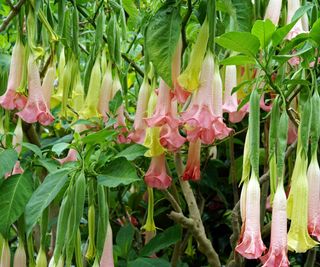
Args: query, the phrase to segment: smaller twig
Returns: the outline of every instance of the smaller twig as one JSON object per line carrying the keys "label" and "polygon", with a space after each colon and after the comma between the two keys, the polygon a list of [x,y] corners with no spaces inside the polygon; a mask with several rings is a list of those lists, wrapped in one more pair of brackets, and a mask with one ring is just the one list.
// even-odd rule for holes
{"label": "smaller twig", "polygon": [[165,195],[167,199],[171,204],[175,211],[179,213],[182,213],[181,207],[180,206],[175,199],[171,193],[166,189],[162,191]]}
{"label": "smaller twig", "polygon": [[18,14],[20,9],[22,6],[26,1],[27,0],[20,0],[17,4],[12,7],[11,6],[11,10],[9,14],[3,21],[0,27],[0,32],[4,31],[7,27],[13,18]]}

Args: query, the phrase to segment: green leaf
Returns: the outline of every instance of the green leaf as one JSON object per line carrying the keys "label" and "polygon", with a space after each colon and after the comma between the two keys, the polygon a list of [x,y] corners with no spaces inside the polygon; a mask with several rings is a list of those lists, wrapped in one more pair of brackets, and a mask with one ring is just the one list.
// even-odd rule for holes
{"label": "green leaf", "polygon": [[138,22],[139,20],[139,11],[134,2],[135,1],[129,0],[122,0],[122,4],[125,11],[129,14],[130,18],[128,18],[134,21],[134,24]]}
{"label": "green leaf", "polygon": [[128,267],[170,267],[171,265],[169,262],[163,259],[159,258],[137,258],[136,260],[128,262]]}
{"label": "green leaf", "polygon": [[139,157],[144,155],[147,150],[147,148],[143,146],[138,144],[135,144],[128,147],[116,155],[117,158],[122,157],[126,158],[127,160],[131,161]]}
{"label": "green leaf", "polygon": [[111,101],[109,103],[109,107],[110,113],[115,114],[116,114],[116,113],[118,109],[121,105],[123,101],[122,94],[121,95],[121,90],[118,90]]}
{"label": "green leaf", "polygon": [[35,153],[38,157],[42,158],[43,156],[42,157],[42,152],[40,148],[37,146],[33,144],[29,143],[27,143],[23,142],[22,145],[24,147],[30,150]]}
{"label": "green leaf", "polygon": [[69,143],[66,143],[62,142],[64,143],[60,143],[53,145],[52,150],[55,154],[56,153],[59,157],[63,151],[67,149],[70,145]]}
{"label": "green leaf", "polygon": [[181,27],[181,17],[179,12],[179,8],[171,5],[161,7],[151,19],[148,26],[146,33],[146,46],[150,60],[153,64],[157,72],[161,77],[168,85],[168,86],[172,86],[171,68],[173,55],[174,53],[179,39]]}
{"label": "green leaf", "polygon": [[251,64],[255,64],[255,60],[251,57],[243,55],[235,55],[237,56],[232,56],[225,59],[220,62],[220,64],[225,65],[240,65]]}
{"label": "green leaf", "polygon": [[83,138],[82,139],[81,141],[85,144],[96,144],[105,142],[107,140],[111,140],[114,135],[118,133],[117,132],[113,130],[108,129],[104,129],[99,131],[88,135]]}
{"label": "green leaf", "polygon": [[250,0],[231,0],[232,4],[235,10],[234,20],[235,28],[236,30],[241,31],[250,32],[251,26],[252,28],[253,14],[253,8],[252,1]]}
{"label": "green leaf", "polygon": [[216,38],[216,43],[225,48],[234,51],[243,53],[249,56],[254,57],[257,53],[259,51],[260,43],[258,38],[252,34],[247,32],[228,32]]}
{"label": "green leaf", "polygon": [[61,169],[46,176],[45,180],[43,182],[36,190],[32,195],[27,205],[25,210],[25,214],[27,234],[29,234],[44,210],[54,199],[65,184],[68,179],[68,174],[70,173],[70,169]]}
{"label": "green leaf", "polygon": [[157,252],[162,249],[167,248],[172,245],[174,244],[181,239],[182,231],[180,225],[175,225],[173,226],[168,228],[163,232],[159,234],[158,234],[153,238],[142,248],[140,252],[140,256],[151,256],[152,254]]}
{"label": "green leaf", "polygon": [[309,34],[310,38],[317,42],[320,46],[320,17],[313,25],[311,30]]}
{"label": "green leaf", "polygon": [[98,183],[105,186],[113,188],[119,186],[120,184],[127,185],[137,181],[141,181],[141,179],[137,176],[136,171],[132,164],[125,158],[122,157],[114,160],[107,165],[103,171],[102,175],[98,175]]}
{"label": "green leaf", "polygon": [[0,178],[3,178],[6,173],[11,172],[15,164],[18,159],[18,155],[16,151],[13,149],[6,149],[0,152],[0,160],[1,164],[0,173]]}
{"label": "green leaf", "polygon": [[121,256],[124,256],[122,257],[127,258],[127,256],[133,240],[135,230],[131,224],[124,225],[126,226],[121,227],[116,237],[116,244],[120,247],[121,251]]}
{"label": "green leaf", "polygon": [[276,29],[276,27],[268,18],[266,21],[258,20],[255,22],[251,31],[251,33],[257,37],[259,39],[261,48],[263,48],[268,44],[271,39],[272,35]]}
{"label": "green leaf", "polygon": [[33,183],[32,174],[27,171],[22,174],[18,175],[14,175],[4,181],[0,188],[0,231],[3,235],[7,235],[9,231],[10,227],[23,213],[26,205],[33,191]]}

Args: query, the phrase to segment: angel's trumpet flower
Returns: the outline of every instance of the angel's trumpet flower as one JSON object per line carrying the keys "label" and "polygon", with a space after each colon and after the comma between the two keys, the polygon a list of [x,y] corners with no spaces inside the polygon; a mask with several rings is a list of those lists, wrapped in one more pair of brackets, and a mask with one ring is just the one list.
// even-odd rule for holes
{"label": "angel's trumpet flower", "polygon": [[193,180],[195,181],[200,179],[200,158],[201,146],[201,142],[199,139],[194,142],[190,142],[189,145],[188,157],[187,162],[182,178],[184,180]]}
{"label": "angel's trumpet flower", "polygon": [[27,262],[26,255],[23,243],[19,242],[19,244],[14,256],[14,258],[13,267],[27,267]]}
{"label": "angel's trumpet flower", "polygon": [[237,71],[236,66],[232,65],[228,65],[227,67],[226,65],[225,80],[225,89],[224,96],[223,111],[228,113],[229,115],[229,121],[233,123],[237,123],[241,121],[247,113],[247,109],[243,108],[238,111],[238,105],[237,92],[232,93],[232,89],[237,86]]}
{"label": "angel's trumpet flower", "polygon": [[103,78],[101,86],[99,103],[99,107],[98,107],[100,114],[102,114],[103,117],[105,121],[108,119],[107,113],[109,113],[109,103],[111,99],[112,95],[112,86],[113,82],[112,77],[111,63],[110,61],[107,67]]}
{"label": "angel's trumpet flower", "polygon": [[180,75],[181,61],[182,43],[182,39],[180,36],[174,55],[173,54],[172,67],[172,78],[174,91],[175,97],[179,104],[180,103],[185,103],[190,94],[190,92],[185,91],[180,85],[178,82],[178,76]]}
{"label": "angel's trumpet flower", "polygon": [[46,253],[44,249],[40,246],[39,252],[36,259],[36,267],[46,267],[48,266],[47,261]]}
{"label": "angel's trumpet flower", "polygon": [[[292,19],[295,13],[300,7],[300,0],[291,0],[289,1],[288,2],[288,9],[287,20],[287,24],[291,23],[292,21]],[[306,32],[303,30],[302,19],[299,19],[292,29],[291,29],[286,38],[289,40],[293,39],[295,37],[299,34]]]}
{"label": "angel's trumpet flower", "polygon": [[294,251],[299,253],[303,253],[317,245],[318,243],[311,238],[308,233],[308,182],[306,172],[307,174],[307,158],[300,149],[297,156],[292,176],[291,190],[290,191],[288,201],[288,216],[291,220],[290,228],[288,234],[288,246],[289,250]]}
{"label": "angel's trumpet flower", "polygon": [[[16,151],[17,151],[18,155],[20,154],[22,149],[23,136],[23,132],[21,120],[19,117],[17,124],[16,129],[15,127],[14,135],[12,140],[12,144]],[[12,175],[19,174],[23,173],[24,171],[20,165],[20,161],[18,160],[15,164],[14,169],[13,167]]]}
{"label": "angel's trumpet flower", "polygon": [[8,243],[7,239],[6,241],[5,239],[2,247],[2,248],[0,260],[0,266],[3,267],[10,267],[10,249]]}
{"label": "angel's trumpet flower", "polygon": [[83,108],[80,112],[80,117],[85,119],[89,119],[95,117],[99,117],[98,107],[99,101],[100,91],[101,77],[100,62],[99,58],[97,58],[91,72],[90,80],[87,94]]}
{"label": "angel's trumpet flower", "polygon": [[17,113],[18,116],[22,118],[25,122],[30,123],[34,123],[38,121],[41,124],[46,126],[50,124],[55,120],[51,113],[45,101],[41,84],[39,71],[35,60],[31,54],[28,60],[28,90],[29,94],[27,103],[23,110]]}
{"label": "angel's trumpet flower", "polygon": [[128,137],[130,140],[136,143],[143,144],[145,138],[147,125],[146,124],[145,120],[143,119],[147,117],[147,115],[148,103],[150,95],[150,86],[147,78],[145,78],[142,83],[141,88],[140,88],[137,102],[137,106],[135,118],[133,126],[133,132],[130,133]]}
{"label": "angel's trumpet flower", "polygon": [[154,203],[153,188],[149,187],[147,188],[148,198],[148,206],[147,219],[145,225],[140,228],[143,230],[144,230],[145,242],[146,245],[156,234],[156,228],[154,220]]}
{"label": "angel's trumpet flower", "polygon": [[[217,95],[222,94],[222,86],[220,75],[216,72],[214,72],[214,60],[213,55],[209,52],[206,56],[203,62],[201,74],[201,85],[198,91],[194,95],[188,108],[182,115],[182,120],[186,123],[187,133],[187,140],[194,142],[199,138],[200,138],[203,144],[210,144],[217,138],[222,138],[228,134],[230,130],[226,126],[222,120],[222,98]],[[221,91],[221,92],[214,92],[214,90]],[[214,107],[214,100],[216,105]],[[220,113],[218,115],[214,112]]]}
{"label": "angel's trumpet flower", "polygon": [[113,244],[112,233],[112,229],[109,222],[108,223],[108,224],[106,236],[103,250],[100,262],[100,266],[109,267],[114,267],[113,250]]}
{"label": "angel's trumpet flower", "polygon": [[202,64],[205,54],[209,36],[209,27],[207,19],[206,19],[203,24],[198,35],[196,42],[193,47],[191,53],[188,65],[181,75],[178,78],[178,82],[186,91],[193,92],[197,90],[199,86],[199,78]]}
{"label": "angel's trumpet flower", "polygon": [[165,154],[161,154],[161,155],[153,157],[152,157],[151,161],[150,166],[144,178],[145,182],[149,187],[154,188],[160,189],[160,190],[168,188],[171,184],[171,177],[167,174],[166,169],[166,167]]}
{"label": "angel's trumpet flower", "polygon": [[64,48],[63,47],[60,53],[58,67],[58,88],[56,92],[52,95],[51,102],[51,106],[54,108],[60,104],[62,100],[63,92],[63,83],[64,71],[66,63]]}
{"label": "angel's trumpet flower", "polygon": [[248,183],[247,190],[246,199],[245,222],[244,230],[243,235],[239,243],[236,247],[236,251],[244,257],[248,259],[255,259],[259,258],[266,249],[261,238],[260,225],[260,187],[258,179],[252,171],[251,177]]}
{"label": "angel's trumpet flower", "polygon": [[284,190],[283,185],[279,185],[274,196],[273,202],[272,215],[271,238],[270,247],[268,253],[260,258],[263,264],[263,267],[272,267],[276,266],[283,267],[288,267],[289,263],[287,255],[287,225],[286,202],[286,195]]}
{"label": "angel's trumpet flower", "polygon": [[10,67],[7,89],[4,95],[0,96],[0,105],[5,109],[11,110],[16,109],[22,110],[25,105],[27,101],[26,97],[17,91],[21,83],[23,75],[24,60],[25,54],[25,49],[21,41],[19,39],[15,45],[13,49]]}
{"label": "angel's trumpet flower", "polygon": [[320,239],[320,170],[317,158],[317,154],[315,153],[312,157],[311,161],[309,165],[307,173],[309,193],[308,200],[308,230],[310,235],[315,236],[319,241]]}
{"label": "angel's trumpet flower", "polygon": [[158,95],[156,107],[155,111],[151,118],[146,118],[146,122],[149,127],[161,126],[167,123],[170,127],[175,128],[179,126],[179,120],[175,117],[173,116],[172,111],[171,103],[173,95],[172,94],[170,89],[166,83],[162,80],[160,80],[160,85],[158,91]]}
{"label": "angel's trumpet flower", "polygon": [[282,0],[270,0],[268,4],[264,18],[264,20],[266,20],[268,19],[272,21],[274,23],[272,24],[278,25],[279,20],[281,12]]}
{"label": "angel's trumpet flower", "polygon": [[56,72],[56,70],[54,66],[50,67],[49,67],[43,80],[42,87],[44,99],[48,107],[50,108],[51,102],[51,96],[54,88],[54,84]]}

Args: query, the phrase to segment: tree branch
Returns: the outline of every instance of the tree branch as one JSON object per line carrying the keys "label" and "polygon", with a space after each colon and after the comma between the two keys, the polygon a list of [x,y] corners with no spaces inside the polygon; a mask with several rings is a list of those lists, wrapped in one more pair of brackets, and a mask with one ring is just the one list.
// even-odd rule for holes
{"label": "tree branch", "polygon": [[13,6],[8,16],[3,21],[3,22],[0,27],[0,32],[4,31],[7,27],[13,18],[19,13],[20,9],[22,6],[26,1],[27,0],[20,0],[17,4]]}

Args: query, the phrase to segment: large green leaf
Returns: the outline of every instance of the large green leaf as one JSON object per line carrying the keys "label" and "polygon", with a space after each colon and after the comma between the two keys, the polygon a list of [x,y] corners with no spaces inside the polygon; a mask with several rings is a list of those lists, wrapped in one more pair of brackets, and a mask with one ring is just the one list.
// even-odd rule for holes
{"label": "large green leaf", "polygon": [[318,43],[320,46],[320,17],[313,25],[311,30],[309,34],[311,38],[312,39]]}
{"label": "large green leaf", "polygon": [[116,157],[124,157],[128,160],[133,160],[139,157],[144,155],[144,154],[147,150],[147,148],[141,145],[137,144],[133,144],[119,153],[118,153]]}
{"label": "large green leaf", "polygon": [[250,33],[244,32],[228,32],[216,38],[216,43],[223,47],[234,51],[243,53],[249,56],[255,56],[259,49],[260,45],[259,39],[257,37]]}
{"label": "large green leaf", "polygon": [[20,175],[14,175],[10,177],[4,181],[0,188],[0,231],[3,235],[7,235],[10,227],[22,214],[29,199],[32,194],[33,188],[33,183],[32,176],[30,172],[26,171],[26,172]]}
{"label": "large green leaf", "polygon": [[6,173],[11,172],[18,158],[17,152],[13,149],[7,149],[0,152],[0,160],[1,164],[0,171],[0,178],[3,178]]}
{"label": "large green leaf", "polygon": [[159,258],[137,258],[136,260],[128,262],[128,267],[170,267],[171,265],[169,262],[163,259]]}
{"label": "large green leaf", "polygon": [[276,29],[276,27],[268,18],[266,21],[258,20],[255,22],[251,31],[251,33],[257,37],[259,39],[261,48],[264,48],[269,42],[272,36],[272,35]]}
{"label": "large green leaf", "polygon": [[236,30],[250,32],[251,26],[252,26],[253,16],[253,8],[251,0],[232,0],[232,4],[235,10],[235,20]]}
{"label": "large green leaf", "polygon": [[220,62],[220,64],[225,65],[241,65],[250,64],[254,64],[255,62],[254,58],[250,57],[251,56],[239,55],[235,55],[237,56],[232,56],[225,59]]}
{"label": "large green leaf", "polygon": [[83,138],[82,137],[82,142],[86,144],[96,144],[104,142],[107,140],[109,140],[117,133],[113,130],[108,129],[104,129],[99,131],[88,135]]}
{"label": "large green leaf", "polygon": [[170,86],[172,85],[171,68],[173,55],[174,53],[179,39],[181,26],[181,17],[179,13],[179,9],[174,6],[170,5],[161,7],[151,19],[147,29],[146,38],[146,46],[150,60],[154,65],[157,72],[166,83]]}
{"label": "large green leaf", "polygon": [[175,225],[169,228],[168,228],[163,232],[159,234],[158,234],[152,239],[142,248],[140,252],[140,256],[150,256],[154,253],[159,251],[160,250],[168,247],[180,240],[181,238],[182,233],[180,225]]}
{"label": "large green leaf", "polygon": [[137,181],[141,181],[141,179],[137,176],[136,171],[134,167],[126,158],[123,157],[116,159],[109,163],[105,168],[102,175],[98,175],[98,183],[105,186],[113,188],[119,186],[120,184],[127,185]]}
{"label": "large green leaf", "polygon": [[44,210],[54,199],[65,184],[68,178],[68,174],[70,173],[70,169],[61,169],[47,175],[47,176],[43,182],[36,190],[32,195],[27,205],[25,210],[25,214],[27,233],[29,234]]}
{"label": "large green leaf", "polygon": [[121,251],[121,254],[125,259],[127,256],[133,240],[134,234],[134,229],[131,224],[128,224],[123,227],[121,227],[116,237],[116,242],[119,247]]}

